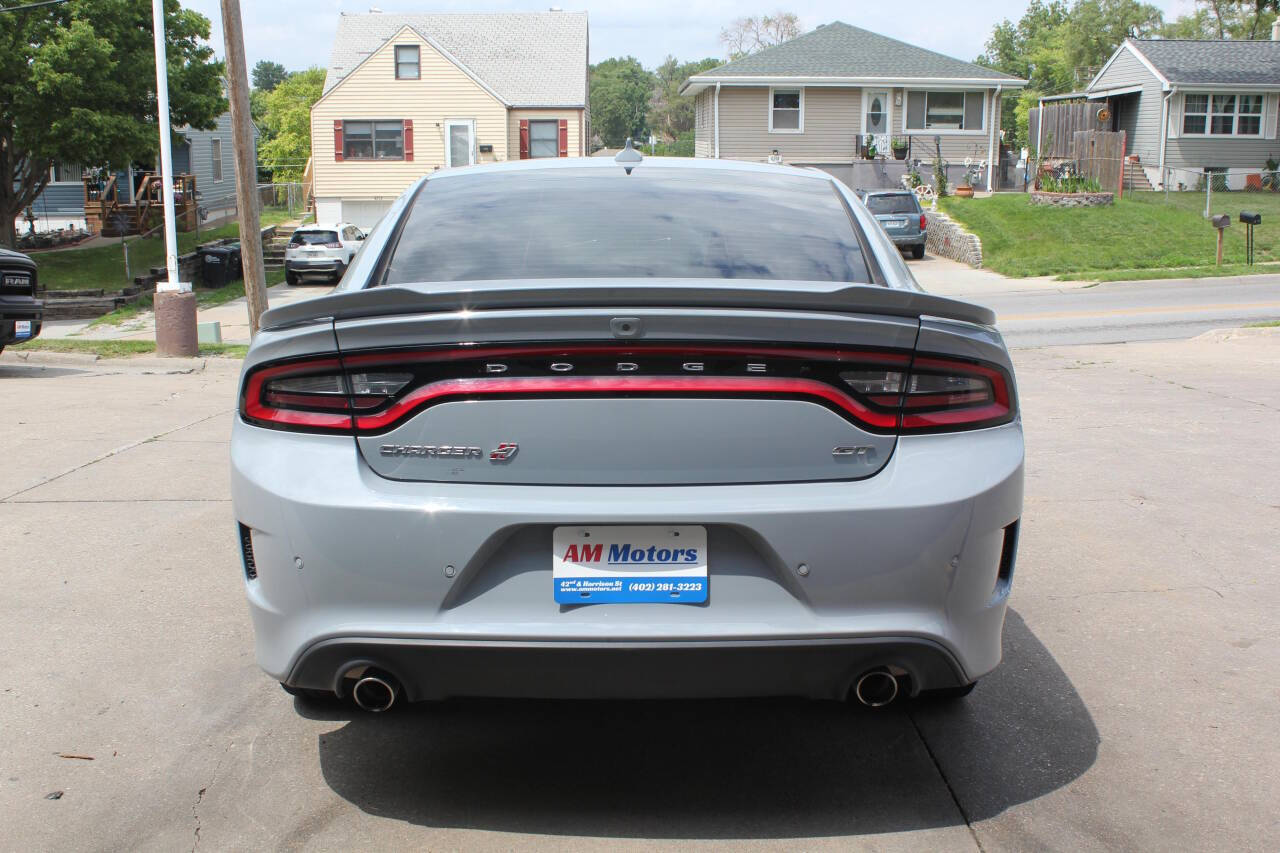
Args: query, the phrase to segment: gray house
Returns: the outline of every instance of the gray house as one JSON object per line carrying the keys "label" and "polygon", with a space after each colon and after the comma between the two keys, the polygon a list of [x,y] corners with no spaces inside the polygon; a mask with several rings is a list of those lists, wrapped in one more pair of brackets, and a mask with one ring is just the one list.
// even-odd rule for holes
{"label": "gray house", "polygon": [[[893,183],[906,166],[894,164],[889,144],[895,138],[909,141],[908,161],[931,163],[937,155],[950,164],[953,180],[965,159],[995,163],[999,154],[1000,95],[1025,86],[1027,81],[836,21],[784,43],[689,78],[680,91],[695,98],[695,156],[781,162],[820,167],[856,187]],[[874,139],[882,159],[870,164],[863,158],[865,138],[869,133]],[[993,170],[986,170],[984,180],[990,190]]]}
{"label": "gray house", "polygon": [[1258,180],[1268,158],[1280,159],[1280,142],[1277,138],[1277,119],[1280,109],[1280,22],[1276,23],[1271,41],[1125,40],[1087,87],[1086,98],[1108,104],[1112,130],[1126,131],[1127,155],[1137,159],[1153,188],[1195,187],[1208,174],[1223,174],[1229,189],[1241,189]]}
{"label": "gray house", "polygon": [[[233,157],[231,115],[227,112],[218,117],[215,128],[208,130],[198,130],[187,127],[176,128],[175,133],[181,141],[175,141],[172,149],[174,174],[195,174],[200,206],[207,209],[211,220],[234,208],[236,185]],[[85,189],[83,181],[84,167],[56,164],[52,167],[50,183],[31,205],[37,231],[73,227],[85,228]],[[137,187],[143,175],[152,170],[135,165],[119,171],[120,187]],[[16,224],[20,234],[27,230],[27,223],[21,220]],[[255,143],[259,133],[254,128]]]}

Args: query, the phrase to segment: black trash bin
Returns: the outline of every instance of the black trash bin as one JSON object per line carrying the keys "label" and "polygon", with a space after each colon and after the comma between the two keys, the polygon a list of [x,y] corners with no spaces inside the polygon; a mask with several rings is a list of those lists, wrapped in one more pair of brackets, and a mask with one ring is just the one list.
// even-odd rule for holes
{"label": "black trash bin", "polygon": [[229,251],[226,274],[227,276],[226,281],[229,283],[243,278],[243,272],[242,251],[240,243],[236,242],[225,244],[221,247]]}
{"label": "black trash bin", "polygon": [[209,288],[215,288],[225,286],[229,281],[230,252],[224,247],[216,246],[212,247],[202,247],[198,251],[201,261],[200,268],[202,286]]}

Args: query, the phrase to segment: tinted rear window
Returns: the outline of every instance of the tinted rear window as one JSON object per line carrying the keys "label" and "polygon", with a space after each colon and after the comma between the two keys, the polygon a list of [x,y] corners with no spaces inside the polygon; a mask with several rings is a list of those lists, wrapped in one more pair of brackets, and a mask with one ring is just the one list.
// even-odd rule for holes
{"label": "tinted rear window", "polygon": [[339,242],[337,232],[335,231],[313,231],[295,231],[290,241],[290,245],[320,245]]}
{"label": "tinted rear window", "polygon": [[906,214],[920,212],[914,195],[902,194],[894,194],[892,195],[870,195],[865,200],[869,210],[874,214]]}
{"label": "tinted rear window", "polygon": [[726,278],[869,282],[869,275],[853,223],[829,180],[788,175],[640,165],[628,177],[622,168],[570,168],[494,172],[429,180],[413,203],[388,268],[386,282],[629,277]]}

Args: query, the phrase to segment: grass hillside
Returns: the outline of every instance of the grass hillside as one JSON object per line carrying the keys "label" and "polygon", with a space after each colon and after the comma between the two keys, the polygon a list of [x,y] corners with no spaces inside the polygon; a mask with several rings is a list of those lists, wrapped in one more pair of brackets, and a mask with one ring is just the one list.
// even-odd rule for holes
{"label": "grass hillside", "polygon": [[[945,198],[940,204],[945,211],[981,238],[985,266],[1006,275],[1018,277],[1049,275],[1079,278],[1125,278],[1168,277],[1154,271],[1170,268],[1193,268],[1185,271],[1188,276],[1215,274],[1216,232],[1202,216],[1206,197],[1201,193],[1170,193],[1167,202],[1164,193],[1132,193],[1108,207],[1070,209],[1031,205],[1025,194],[1001,194],[979,199]],[[1280,194],[1235,192],[1214,194],[1213,213],[1229,213],[1234,223],[1227,231],[1224,253],[1224,274],[1241,274],[1245,257],[1245,227],[1237,221],[1241,209],[1261,212],[1263,224],[1255,229],[1255,260],[1259,263],[1280,261]]]}

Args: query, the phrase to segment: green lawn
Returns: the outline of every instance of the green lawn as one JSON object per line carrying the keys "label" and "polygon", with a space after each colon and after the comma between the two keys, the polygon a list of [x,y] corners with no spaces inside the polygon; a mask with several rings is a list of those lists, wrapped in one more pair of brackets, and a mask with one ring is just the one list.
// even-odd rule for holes
{"label": "green lawn", "polygon": [[[90,340],[48,339],[37,339],[10,347],[14,351],[41,351],[94,354],[104,358],[125,358],[137,355],[152,354],[156,351],[155,341],[137,340]],[[239,344],[200,344],[199,355],[243,358],[247,350],[247,345]]]}
{"label": "green lawn", "polygon": [[[1132,193],[1108,207],[1067,209],[1030,205],[1025,194],[1000,194],[980,199],[945,198],[940,207],[981,238],[985,266],[1003,274],[1016,277],[1052,275],[1084,279],[1109,279],[1196,276],[1276,271],[1245,266],[1245,227],[1236,221],[1241,209],[1261,212],[1263,224],[1255,229],[1255,260],[1260,263],[1280,261],[1280,194],[1235,192],[1214,194],[1213,213],[1230,213],[1233,223],[1226,233],[1223,262],[1231,268],[1215,269],[1216,232],[1203,217],[1204,193],[1170,193],[1167,202],[1163,193]],[[1194,268],[1170,273],[1169,268]]]}
{"label": "green lawn", "polygon": [[[116,240],[109,245],[83,249],[67,249],[33,254],[39,273],[40,284],[52,290],[105,289],[115,290],[132,284],[126,277],[121,242]],[[127,237],[130,268],[134,276],[146,274],[150,268],[163,266],[165,262],[164,234],[158,233],[147,238]],[[213,229],[201,229],[198,241],[195,231],[177,234],[179,253],[184,254],[194,250],[198,244],[239,235],[239,226],[233,223]],[[290,220],[286,208],[264,208],[261,218],[263,227]]]}
{"label": "green lawn", "polygon": [[[119,308],[100,317],[90,323],[90,327],[104,325],[118,325],[137,316],[144,311],[151,311],[153,304],[153,297],[150,293],[141,295],[137,301]],[[220,288],[208,289],[196,289],[198,308],[202,309],[219,305],[244,296],[244,280],[238,280]],[[284,270],[266,270],[266,286],[271,287],[284,281]]]}

